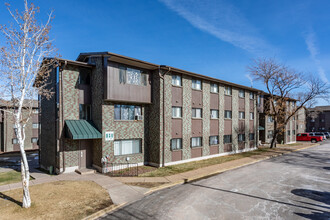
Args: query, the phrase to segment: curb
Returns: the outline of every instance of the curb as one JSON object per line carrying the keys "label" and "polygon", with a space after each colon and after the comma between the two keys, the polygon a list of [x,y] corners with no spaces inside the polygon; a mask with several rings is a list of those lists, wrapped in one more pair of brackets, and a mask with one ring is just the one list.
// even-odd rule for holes
{"label": "curb", "polygon": [[[229,168],[204,175],[196,177],[186,179],[172,183],[165,184],[160,186],[151,188],[150,190],[145,193],[144,194],[144,195],[148,195],[152,193],[178,185],[183,184],[194,182],[222,173],[242,167],[250,165],[266,160],[294,152],[298,151],[317,146],[321,145],[319,144],[314,144],[309,146],[308,146],[290,151],[291,152],[284,152],[276,154],[248,163]],[[119,205],[112,205],[93,214],[82,219],[85,220],[93,220],[104,215],[114,211],[126,205],[134,202],[135,201],[130,201],[132,202],[123,203]]]}

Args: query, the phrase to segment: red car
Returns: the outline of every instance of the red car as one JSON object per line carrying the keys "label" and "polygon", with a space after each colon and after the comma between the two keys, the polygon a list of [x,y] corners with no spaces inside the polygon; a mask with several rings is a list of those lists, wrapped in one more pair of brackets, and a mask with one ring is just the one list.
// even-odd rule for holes
{"label": "red car", "polygon": [[309,134],[311,133],[298,133],[296,136],[296,141],[310,141],[314,143],[318,142],[323,140],[323,137],[321,136],[313,136]]}

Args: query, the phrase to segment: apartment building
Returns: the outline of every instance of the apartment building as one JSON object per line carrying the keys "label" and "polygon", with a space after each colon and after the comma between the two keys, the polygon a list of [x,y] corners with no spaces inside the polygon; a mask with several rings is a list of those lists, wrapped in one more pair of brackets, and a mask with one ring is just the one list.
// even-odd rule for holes
{"label": "apartment building", "polygon": [[[15,127],[13,118],[12,114],[6,111],[12,111],[10,104],[6,101],[0,99],[0,152],[11,152],[20,150],[17,138],[15,132]],[[33,103],[32,114],[30,119],[27,124],[25,128],[25,133],[26,137],[25,139],[24,146],[26,150],[38,150],[39,126],[39,115],[38,102],[36,99]],[[23,115],[31,114],[29,109],[23,108],[22,111]]]}
{"label": "apartment building", "polygon": [[108,52],[99,53],[81,53],[75,61],[61,59],[59,67],[54,69],[49,79],[49,87],[54,89],[56,95],[49,99],[41,99],[41,128],[40,139],[40,161],[43,168],[48,169],[51,165],[58,173],[69,172],[87,167],[93,167],[101,172],[107,172],[108,164],[135,163],[139,165],[147,164],[155,166],[164,166],[252,150],[256,148],[258,131],[257,126],[257,103],[259,90],[228,82],[168,66],[159,65]]}
{"label": "apartment building", "polygon": [[330,106],[315,106],[317,107],[307,109],[307,113],[306,122],[307,131],[311,132],[312,131],[330,131]]}
{"label": "apartment building", "polygon": [[302,133],[306,132],[306,110],[304,106],[303,108],[299,109],[297,113],[296,126],[297,126],[296,129],[297,135],[298,133]]}
{"label": "apartment building", "polygon": [[[274,118],[272,115],[268,114],[269,112],[267,104],[267,99],[270,99],[269,95],[265,94],[261,96],[263,96],[263,101],[262,103],[264,111],[259,113],[259,141],[262,143],[267,143],[267,144],[271,143],[274,133]],[[284,130],[277,138],[277,143],[284,144],[292,143],[296,142],[296,137],[297,131],[296,133],[297,126],[298,124],[296,119],[298,114],[296,114],[293,118],[292,116],[290,120],[287,124]],[[291,99],[286,102],[287,110],[288,111],[290,111],[296,108],[296,100]]]}

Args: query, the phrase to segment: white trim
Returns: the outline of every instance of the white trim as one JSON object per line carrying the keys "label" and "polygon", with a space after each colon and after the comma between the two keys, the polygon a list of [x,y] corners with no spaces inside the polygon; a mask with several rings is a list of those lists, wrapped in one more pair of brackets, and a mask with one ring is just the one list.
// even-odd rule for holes
{"label": "white trim", "polygon": [[77,169],[79,169],[79,166],[74,166],[72,167],[66,167],[64,172],[63,172],[63,168],[60,168],[60,172],[66,173],[76,172],[74,171]]}
{"label": "white trim", "polygon": [[[112,170],[115,171],[115,170],[119,170],[121,169],[119,168],[124,169],[128,167],[125,167],[124,163],[122,166],[114,166]],[[102,173],[106,173],[110,172],[110,171],[109,167],[103,167],[101,170]],[[136,167],[141,166],[145,165],[144,164],[144,162],[140,162],[139,164],[138,162]],[[135,164],[130,164],[132,168],[133,167],[134,167]]]}
{"label": "white trim", "polygon": [[191,162],[196,161],[208,159],[216,157],[224,156],[234,154],[246,152],[256,150],[257,148],[255,147],[253,148],[248,148],[241,150],[234,151],[223,153],[211,155],[199,157],[198,158],[194,158],[185,160],[177,161],[173,162],[165,163],[165,166],[167,166],[179,164]]}
{"label": "white trim", "polygon": [[292,142],[287,142],[284,144],[289,144],[296,143],[296,141],[290,141]]}

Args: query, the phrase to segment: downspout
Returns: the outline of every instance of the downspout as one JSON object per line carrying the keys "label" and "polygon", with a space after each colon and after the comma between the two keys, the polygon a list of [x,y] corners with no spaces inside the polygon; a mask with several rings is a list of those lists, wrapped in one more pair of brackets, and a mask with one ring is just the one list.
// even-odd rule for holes
{"label": "downspout", "polygon": [[165,80],[164,76],[171,71],[171,67],[168,67],[168,68],[167,72],[166,72],[162,74],[161,71],[161,67],[167,67],[166,65],[160,65],[159,68],[159,77],[163,79],[163,98],[162,102],[163,102],[162,108],[163,118],[163,142],[162,151],[163,149],[162,156],[162,165],[164,168],[165,164]]}

